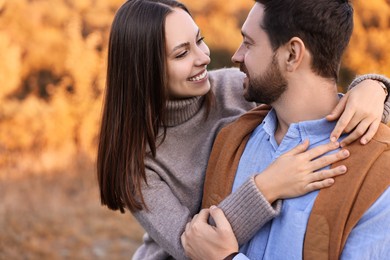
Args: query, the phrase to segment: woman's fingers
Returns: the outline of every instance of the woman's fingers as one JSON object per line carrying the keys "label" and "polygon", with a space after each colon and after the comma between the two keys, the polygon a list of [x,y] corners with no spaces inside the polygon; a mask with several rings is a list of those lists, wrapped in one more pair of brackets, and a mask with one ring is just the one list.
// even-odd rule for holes
{"label": "woman's fingers", "polygon": [[332,178],[346,173],[347,171],[347,167],[343,165],[334,168],[320,171],[310,174],[310,177],[311,181],[306,187],[306,191],[309,192],[320,189],[325,188],[330,186],[334,183],[334,179]]}
{"label": "woman's fingers", "polygon": [[[338,139],[345,130],[345,129],[349,124],[355,113],[355,110],[351,108],[351,104],[350,106],[346,106],[347,101],[349,97],[349,95],[345,95],[340,101],[338,106],[339,106],[338,112],[341,108],[344,110],[339,119],[337,122],[335,127],[332,132],[330,136],[331,137],[331,141],[334,142],[338,140]],[[327,116],[327,119],[331,121],[332,118],[333,120],[333,117]]]}
{"label": "woman's fingers", "polygon": [[352,130],[350,134],[344,138],[341,142],[341,146],[343,147],[351,143],[364,135],[371,124],[373,122],[367,118],[366,120],[364,120],[357,125],[356,128]]}
{"label": "woman's fingers", "polygon": [[302,153],[303,156],[309,160],[312,160],[316,158],[325,154],[326,153],[336,149],[339,148],[339,143],[337,142],[328,142],[330,143],[320,145]]}
{"label": "woman's fingers", "polygon": [[347,98],[348,100],[349,92],[342,97],[336,106],[331,112],[330,114],[326,116],[326,119],[329,121],[333,121],[339,118],[344,111],[347,103]]}
{"label": "woman's fingers", "polygon": [[347,158],[350,154],[348,150],[344,149],[341,150],[335,153],[323,156],[312,161],[310,167],[311,170],[314,171],[318,170],[322,168],[332,164],[336,162]]}
{"label": "woman's fingers", "polygon": [[375,120],[369,127],[369,128],[366,133],[360,140],[361,143],[363,144],[367,144],[374,136],[378,130],[379,127],[381,122],[380,120]]}
{"label": "woman's fingers", "polygon": [[305,152],[309,146],[309,141],[307,138],[304,142],[298,145],[284,154],[284,156],[290,156],[299,154]]}
{"label": "woman's fingers", "polygon": [[361,143],[364,144],[368,143],[373,137],[379,128],[380,122],[379,120],[372,120],[368,118],[368,119],[362,121],[353,131],[353,132],[348,135],[345,139],[341,141],[341,146],[343,147],[353,142],[361,137]]}

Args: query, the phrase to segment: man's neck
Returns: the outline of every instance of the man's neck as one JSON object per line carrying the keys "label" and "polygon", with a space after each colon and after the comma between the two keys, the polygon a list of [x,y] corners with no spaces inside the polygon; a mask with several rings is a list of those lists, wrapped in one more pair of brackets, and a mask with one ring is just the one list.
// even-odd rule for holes
{"label": "man's neck", "polygon": [[272,105],[276,112],[278,120],[278,126],[275,134],[275,138],[278,144],[282,141],[289,128],[290,124],[304,121],[320,119],[328,115],[334,108],[337,104],[339,100],[337,93],[337,88],[336,84],[328,80],[318,80],[308,79],[305,81],[300,81],[298,84],[290,83],[287,91],[274,103]]}

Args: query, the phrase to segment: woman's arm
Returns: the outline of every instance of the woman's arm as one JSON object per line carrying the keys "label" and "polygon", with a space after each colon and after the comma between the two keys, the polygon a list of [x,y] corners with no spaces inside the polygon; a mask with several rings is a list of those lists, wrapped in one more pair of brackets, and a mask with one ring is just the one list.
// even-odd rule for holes
{"label": "woman's arm", "polygon": [[[280,198],[296,197],[317,189],[330,186],[333,182],[332,177],[345,173],[347,168],[342,165],[332,169],[315,171],[334,162],[347,158],[350,154],[346,149],[330,155],[320,156],[339,147],[339,143],[330,143],[318,146],[307,151],[310,142],[306,141],[281,156],[261,173],[252,178],[235,192],[231,194],[217,207],[213,206],[208,209],[204,209],[198,214],[194,216],[191,222],[187,224],[181,239],[187,254],[194,259],[202,259],[206,255],[210,259],[222,259],[231,253],[238,251],[238,246],[250,239],[256,233],[259,228],[269,220],[261,211],[265,209],[259,206],[260,215],[253,214],[256,212],[254,201],[259,200],[264,200],[271,203]],[[206,220],[210,213],[215,225],[209,225]],[[232,210],[227,206],[229,204],[237,207]],[[238,208],[237,205],[245,206],[250,208]],[[254,189],[246,184],[253,183]]]}
{"label": "woman's arm", "polygon": [[384,106],[384,109],[381,122],[386,124],[389,123],[390,117],[390,97],[388,93],[390,93],[390,79],[384,75],[374,74],[366,74],[356,77],[348,87],[348,91],[352,90],[352,89],[358,85],[361,85],[361,83],[375,81],[377,81],[373,83],[376,85],[370,84],[377,87],[379,85],[376,83],[381,82],[385,86],[387,90],[383,92],[387,93]]}
{"label": "woman's arm", "polygon": [[338,148],[339,143],[329,143],[307,150],[310,142],[306,141],[281,156],[261,173],[250,178],[233,193],[228,196],[218,205],[223,211],[231,225],[239,244],[241,245],[248,241],[264,224],[279,214],[281,207],[281,201],[276,199],[290,198],[300,196],[312,191],[332,185],[334,181],[332,178],[346,172],[346,168],[342,166],[332,169],[316,171],[337,161],[347,158],[349,154],[347,150],[342,150],[330,155],[320,156]]}
{"label": "woman's arm", "polygon": [[[390,104],[390,96],[385,93],[390,93],[390,80],[384,76],[375,74],[368,74],[356,78],[350,85],[348,91],[330,115],[326,116],[329,121],[338,120],[336,126],[331,134],[331,140],[337,140],[343,132],[350,134],[341,142],[341,146],[344,146],[360,138],[360,142],[364,144],[368,143],[375,134],[381,121],[386,124],[389,122]],[[383,89],[384,85],[387,89],[387,91]]]}
{"label": "woman's arm", "polygon": [[148,184],[143,186],[142,190],[144,199],[145,199],[146,209],[132,213],[147,233],[160,247],[159,249],[154,248],[156,251],[155,257],[168,257],[163,251],[177,259],[186,259],[185,253],[180,241],[180,237],[184,230],[186,224],[191,220],[192,216],[189,209],[181,203],[178,197],[173,192],[164,180],[161,179],[158,174],[149,170],[147,173]]}

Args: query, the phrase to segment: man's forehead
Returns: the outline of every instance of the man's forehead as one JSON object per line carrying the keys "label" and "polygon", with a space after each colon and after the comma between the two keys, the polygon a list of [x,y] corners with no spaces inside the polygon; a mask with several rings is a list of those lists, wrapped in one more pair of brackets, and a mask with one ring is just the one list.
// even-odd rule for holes
{"label": "man's forehead", "polygon": [[264,10],[263,5],[256,2],[250,11],[242,27],[242,35],[254,38],[260,29],[260,25],[262,21],[263,17]]}

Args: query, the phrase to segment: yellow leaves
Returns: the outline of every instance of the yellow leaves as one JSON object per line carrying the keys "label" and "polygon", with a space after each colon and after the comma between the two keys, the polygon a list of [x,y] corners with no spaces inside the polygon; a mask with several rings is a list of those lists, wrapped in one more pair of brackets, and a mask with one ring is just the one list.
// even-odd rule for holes
{"label": "yellow leaves", "polygon": [[45,133],[44,128],[42,128],[41,119],[45,116],[46,108],[43,102],[34,97],[30,97],[22,102],[15,100],[7,102],[7,106],[2,106],[2,119],[0,122],[0,127],[3,131],[0,131],[0,139],[2,144],[9,150],[22,150],[33,147],[38,144]]}
{"label": "yellow leaves", "polygon": [[359,16],[364,23],[368,26],[373,26],[381,28],[389,28],[389,23],[390,5],[389,1],[382,0],[368,1],[360,0],[354,5],[355,9],[355,15]]}
{"label": "yellow leaves", "polygon": [[11,42],[10,37],[5,33],[0,31],[0,50],[2,62],[1,60],[0,65],[0,79],[1,85],[0,98],[0,102],[7,95],[16,90],[19,85],[21,81],[21,51],[20,47]]}
{"label": "yellow leaves", "polygon": [[[29,154],[41,157],[39,160],[47,160],[48,151],[58,151],[71,152],[82,151],[94,158],[101,107],[101,94],[104,88],[105,76],[105,64],[108,29],[120,1],[89,0],[85,1],[43,0],[39,1],[17,0],[9,1],[5,4],[0,0],[1,7],[0,22],[0,134],[0,158],[6,154],[9,159],[14,154]],[[13,98],[7,98],[8,94],[13,94]]]}
{"label": "yellow leaves", "polygon": [[[238,47],[241,42],[240,30],[237,26],[237,21],[232,17],[220,17],[216,16],[204,17],[200,16],[197,20],[198,23],[201,28],[204,28],[202,32],[203,32],[206,38],[205,40],[209,47],[213,49],[224,49],[230,51],[232,54],[234,51]],[[224,30],[220,30],[221,24],[221,18],[224,22]]]}
{"label": "yellow leaves", "polygon": [[211,1],[205,0],[191,1],[187,0],[183,3],[186,3],[194,18],[206,39],[206,42],[211,49],[221,49],[226,50],[232,54],[239,45],[241,41],[240,26],[241,28],[240,19],[241,12],[247,13],[253,4],[251,1],[238,1],[234,0],[218,1]]}
{"label": "yellow leaves", "polygon": [[[4,154],[4,148],[8,157],[13,153],[29,153],[34,155],[37,151],[48,160],[54,160],[56,156],[47,156],[55,150],[64,153],[81,151],[93,158],[96,151],[96,142],[99,129],[102,99],[105,83],[108,32],[115,12],[125,0],[0,0],[0,159]],[[355,31],[349,48],[344,59],[345,66],[354,73],[364,73],[375,72],[390,75],[390,52],[387,47],[390,40],[390,2],[385,0],[376,0],[370,1],[358,0],[354,2],[355,12]],[[241,41],[240,28],[249,10],[255,2],[247,0],[242,1],[234,0],[184,0],[205,37],[212,53],[233,53]],[[231,66],[229,56],[221,66]],[[16,97],[15,92],[25,94]],[[7,97],[11,94],[15,95],[11,99]],[[223,63],[215,60],[215,64]],[[62,153],[61,157],[68,156]]]}
{"label": "yellow leaves", "polygon": [[357,74],[370,73],[370,72],[390,75],[390,51],[388,51],[388,44],[390,41],[390,3],[385,0],[366,1],[360,0],[354,3],[355,15],[355,23],[354,32],[347,52],[344,58],[344,62],[348,69],[357,73]]}
{"label": "yellow leaves", "polygon": [[68,27],[67,33],[68,41],[68,46],[67,56],[65,59],[65,65],[66,69],[72,76],[76,83],[75,89],[76,93],[84,98],[88,97],[88,96],[91,91],[92,85],[94,80],[100,72],[100,54],[97,50],[98,45],[103,44],[101,35],[97,32],[93,32],[84,39],[81,35],[81,22],[79,17],[74,17]]}
{"label": "yellow leaves", "polygon": [[81,12],[87,11],[87,9],[91,7],[93,5],[93,1],[91,0],[70,0],[71,5],[78,11]]}

